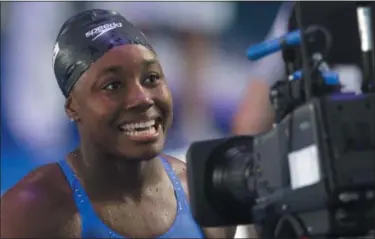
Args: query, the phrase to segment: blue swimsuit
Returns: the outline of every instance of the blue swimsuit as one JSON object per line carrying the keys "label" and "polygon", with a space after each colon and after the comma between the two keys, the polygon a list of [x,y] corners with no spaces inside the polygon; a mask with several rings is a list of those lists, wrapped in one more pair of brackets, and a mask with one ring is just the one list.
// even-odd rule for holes
{"label": "blue swimsuit", "polygon": [[[65,175],[74,193],[74,198],[82,224],[81,238],[125,238],[112,230],[99,219],[92,206],[87,195],[84,190],[79,181],[68,164],[64,160],[58,162],[58,163]],[[168,175],[173,185],[175,192],[178,207],[175,219],[172,225],[166,233],[157,238],[204,238],[202,231],[193,218],[183,189],[179,180],[172,168],[166,159],[160,158]]]}

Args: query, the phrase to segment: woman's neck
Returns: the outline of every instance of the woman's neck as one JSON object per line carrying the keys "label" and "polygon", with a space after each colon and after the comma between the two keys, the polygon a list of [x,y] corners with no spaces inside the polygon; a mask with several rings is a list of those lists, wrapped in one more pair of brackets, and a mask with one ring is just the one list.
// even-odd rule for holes
{"label": "woman's neck", "polygon": [[139,200],[145,191],[153,185],[157,184],[162,178],[164,169],[162,164],[159,159],[155,158],[147,160],[131,160],[123,158],[119,158],[109,154],[105,154],[96,149],[82,145],[69,156],[71,159],[71,163],[88,194],[98,200],[118,199],[131,198],[134,200]]}

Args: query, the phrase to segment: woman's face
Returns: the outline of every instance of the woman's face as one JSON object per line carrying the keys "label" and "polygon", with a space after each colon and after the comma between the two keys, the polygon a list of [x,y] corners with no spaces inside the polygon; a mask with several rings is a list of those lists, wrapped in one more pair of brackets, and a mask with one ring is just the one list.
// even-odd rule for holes
{"label": "woman's face", "polygon": [[67,102],[67,113],[76,120],[81,133],[81,141],[88,139],[107,153],[133,160],[146,160],[157,156],[163,149],[167,130],[172,123],[172,98],[166,83],[162,69],[156,56],[152,51],[141,45],[124,45],[112,49],[105,54],[87,70],[77,82]]}

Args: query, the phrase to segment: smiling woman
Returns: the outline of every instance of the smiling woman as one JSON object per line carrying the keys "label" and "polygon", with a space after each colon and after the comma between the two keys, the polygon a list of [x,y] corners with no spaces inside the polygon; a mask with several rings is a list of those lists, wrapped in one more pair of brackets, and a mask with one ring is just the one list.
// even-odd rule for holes
{"label": "smiling woman", "polygon": [[56,164],[44,165],[28,175],[1,197],[1,237],[8,238],[22,237],[107,238],[139,237],[188,238],[229,238],[234,236],[234,228],[201,229],[193,219],[188,203],[186,183],[186,172],[184,163],[168,155],[161,155],[168,129],[172,122],[172,100],[157,56],[144,35],[123,17],[115,12],[104,10],[91,10],[79,14],[69,19],[60,30],[53,53],[53,67],[60,89],[66,98],[65,109],[67,116],[76,123],[80,136],[80,146]]}
{"label": "smiling woman", "polygon": [[[162,150],[165,139],[165,134],[172,121],[172,103],[171,96],[166,84],[161,67],[157,60],[155,53],[141,44],[126,44],[112,48],[101,57],[86,71],[81,75],[80,79],[73,87],[67,100],[66,107],[68,116],[79,124],[82,129],[81,137],[91,141],[97,139],[94,144],[98,144],[96,148],[104,147],[116,156],[139,160],[150,159],[154,157]],[[148,131],[139,126],[151,123]]]}

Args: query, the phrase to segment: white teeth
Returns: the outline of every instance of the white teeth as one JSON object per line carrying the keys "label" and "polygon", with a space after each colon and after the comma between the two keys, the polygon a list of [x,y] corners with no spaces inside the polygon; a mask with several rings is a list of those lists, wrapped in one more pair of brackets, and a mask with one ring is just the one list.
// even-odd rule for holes
{"label": "white teeth", "polygon": [[156,128],[154,127],[150,127],[146,129],[141,131],[126,131],[126,134],[130,136],[140,136],[151,135],[155,135],[156,133]]}
{"label": "white teeth", "polygon": [[[155,125],[155,120],[148,120],[150,121],[140,122],[126,124],[121,126],[121,129],[127,131],[135,131],[135,129],[149,128],[150,127]],[[152,128],[154,128],[153,126]]]}

